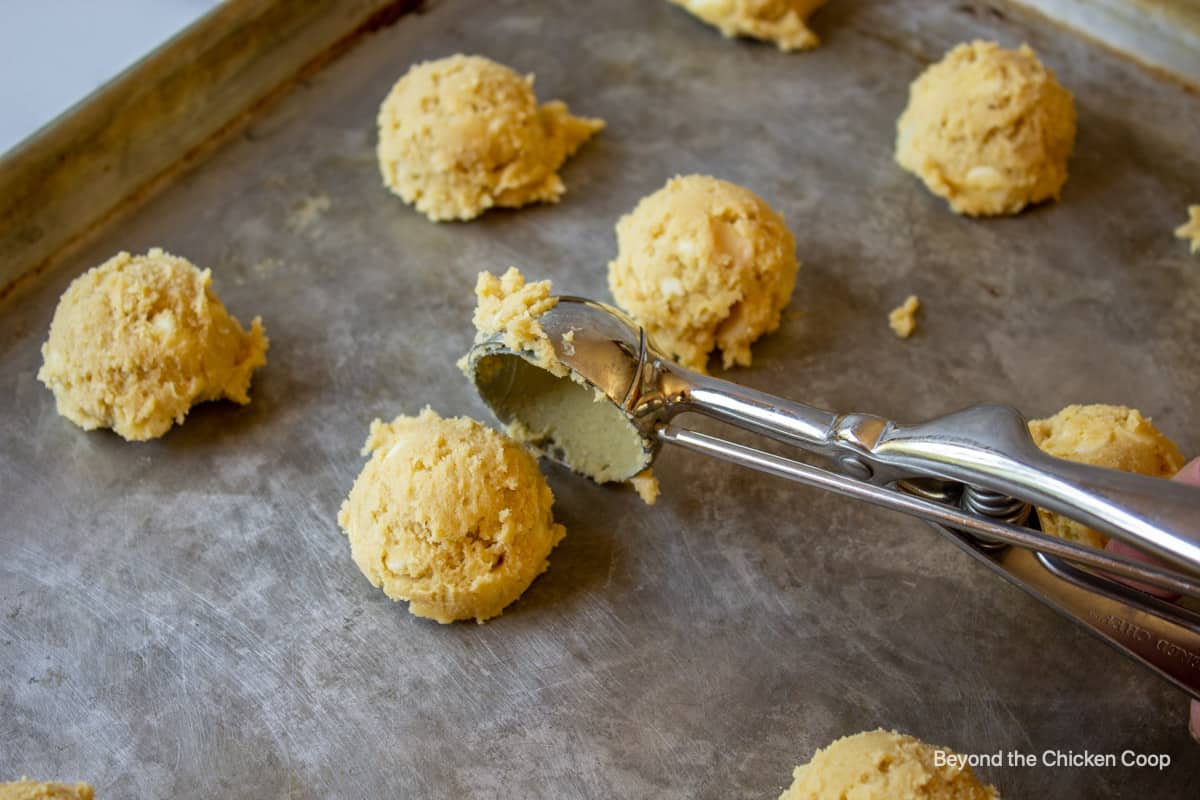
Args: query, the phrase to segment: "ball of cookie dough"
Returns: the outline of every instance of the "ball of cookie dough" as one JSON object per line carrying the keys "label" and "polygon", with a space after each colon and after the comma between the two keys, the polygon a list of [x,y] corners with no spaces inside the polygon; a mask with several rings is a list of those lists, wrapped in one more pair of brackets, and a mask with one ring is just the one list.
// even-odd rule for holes
{"label": "ball of cookie dough", "polygon": [[54,392],[59,413],[84,429],[110,428],[130,442],[162,436],[174,423],[182,423],[193,404],[225,398],[241,404],[248,403],[252,371],[265,364],[268,341],[259,318],[254,319],[248,332],[228,313],[211,288],[211,273],[155,247],[140,257],[123,252],[75,279],[60,299],[42,353],[44,361],[37,377]]}
{"label": "ball of cookie dough", "polygon": [[433,221],[470,220],[492,207],[517,207],[537,202],[556,202],[566,189],[556,170],[589,138],[604,126],[602,120],[572,116],[563,102],[549,102],[539,107],[533,89],[533,76],[522,77],[509,68],[482,57],[457,55],[416,65],[397,81],[379,110],[377,154],[385,185]]}
{"label": "ball of cookie dough", "polygon": [[618,257],[609,264],[608,283],[616,302],[644,326],[656,346],[688,368],[704,372],[710,352],[719,347],[724,367],[751,364],[750,343],[779,327],[781,312],[790,299],[799,265],[795,253],[795,241],[780,215],[753,192],[729,182],[701,175],[672,178],[662,189],[642,199],[631,213],[617,223]]}
{"label": "ball of cookie dough", "polygon": [[86,783],[69,784],[58,782],[40,782],[23,778],[19,781],[0,783],[0,800],[92,800],[94,793],[93,787]]}
{"label": "ball of cookie dough", "polygon": [[339,523],[348,537],[354,561],[369,581],[395,600],[408,600],[410,613],[445,623],[472,618],[480,623],[501,613],[548,567],[548,555],[566,533],[552,518],[553,495],[530,453],[514,441],[467,417],[444,419],[427,407],[417,417],[398,417],[390,423],[374,420],[363,452],[372,454],[340,510]]}
{"label": "ball of cookie dough", "polygon": [[789,51],[810,49],[819,44],[819,38],[807,27],[807,18],[827,0],[670,0],[721,31],[728,38],[743,36],[774,42],[780,50]]}
{"label": "ball of cookie dough", "polygon": [[1015,50],[1006,50],[991,42],[977,41],[955,47],[943,59],[925,70],[911,85],[908,105],[899,119],[895,159],[901,167],[921,178],[931,192],[946,199],[954,212],[974,216],[1014,214],[1031,204],[1058,197],[1067,177],[1067,163],[1075,141],[1076,122],[1073,98],[1026,44]]}
{"label": "ball of cookie dough", "polygon": [[[1036,444],[1049,455],[1081,463],[1162,478],[1170,478],[1183,467],[1185,460],[1177,445],[1162,433],[1137,410],[1125,406],[1097,405],[1069,405],[1051,418],[1031,421],[1028,427]],[[1038,508],[1039,521],[1044,532],[1102,549],[1108,541],[1106,536],[1080,523]]]}
{"label": "ball of cookie dough", "polygon": [[795,768],[793,784],[780,795],[779,800],[934,800],[996,800],[1000,796],[994,787],[983,784],[974,774],[970,766],[945,763],[938,765],[936,753],[951,754],[949,749],[927,744],[911,736],[880,729],[838,739],[815,754],[809,763]]}

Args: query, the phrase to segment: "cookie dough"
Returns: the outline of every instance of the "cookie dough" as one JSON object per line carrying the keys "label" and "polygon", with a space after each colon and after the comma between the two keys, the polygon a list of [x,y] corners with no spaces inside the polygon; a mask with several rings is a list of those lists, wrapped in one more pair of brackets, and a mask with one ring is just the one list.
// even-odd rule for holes
{"label": "cookie dough", "polygon": [[[639,475],[648,459],[641,436],[623,412],[601,391],[567,368],[560,360],[538,318],[556,305],[550,281],[528,282],[516,267],[511,267],[499,278],[485,271],[477,277],[475,314],[476,344],[497,340],[516,355],[497,353],[473,362],[466,356],[457,363],[506,426],[507,434],[569,465],[575,471],[600,483],[638,480],[633,485],[643,499],[651,496],[651,481]],[[563,352],[574,349],[574,330],[564,335]]]}
{"label": "cookie dough", "polygon": [[92,800],[94,793],[93,787],[85,783],[70,784],[55,782],[38,782],[23,778],[19,781],[4,783],[0,783],[0,800]]}
{"label": "cookie dough", "polygon": [[539,107],[533,89],[533,75],[522,77],[511,69],[483,57],[456,55],[415,65],[394,85],[378,112],[378,159],[385,186],[433,221],[470,220],[492,207],[517,207],[537,202],[556,202],[566,190],[557,170],[581,145],[604,125],[602,120],[572,116],[563,102],[549,102]]}
{"label": "cookie dough", "polygon": [[[1137,410],[1121,406],[1101,405],[1069,405],[1051,418],[1031,421],[1028,427],[1036,444],[1049,455],[1082,463],[1169,479],[1184,465],[1185,460],[1178,447]],[[1079,523],[1049,511],[1037,509],[1043,532],[1102,549],[1108,541],[1107,537]]]}
{"label": "cookie dough", "polygon": [[1192,205],[1188,206],[1189,221],[1175,229],[1175,236],[1181,239],[1190,240],[1190,253],[1195,254],[1200,251],[1200,205]]}
{"label": "cookie dough", "polygon": [[911,736],[881,729],[837,739],[826,748],[817,751],[809,763],[795,768],[793,784],[780,795],[779,800],[924,800],[998,800],[999,794],[994,787],[983,784],[965,764],[960,770],[957,764],[937,766],[935,753],[952,753],[949,749],[926,744]]}
{"label": "cookie dough", "polygon": [[645,504],[654,506],[660,494],[660,487],[657,478],[654,474],[652,469],[647,469],[632,478],[629,482],[632,487]]}
{"label": "cookie dough", "polygon": [[920,299],[915,295],[909,295],[903,303],[889,312],[889,325],[897,337],[904,339],[910,337],[917,327],[917,314],[920,308]]}
{"label": "cookie dough", "polygon": [[775,43],[782,51],[806,50],[817,46],[820,40],[807,26],[807,18],[824,4],[826,0],[670,0],[721,31],[724,36],[729,38],[744,36]]}
{"label": "cookie dough", "polygon": [[719,347],[724,368],[751,363],[750,343],[779,327],[782,310],[789,302],[799,266],[795,253],[795,241],[780,215],[753,192],[729,182],[701,175],[672,178],[665,187],[641,200],[632,212],[622,217],[616,227],[619,255],[609,264],[608,283],[616,302],[643,325],[658,348],[690,369],[705,372],[710,352]]}
{"label": "cookie dough", "polygon": [[552,512],[554,498],[532,455],[516,442],[469,418],[443,418],[427,407],[416,417],[399,416],[390,423],[374,420],[362,454],[371,455],[340,510],[338,522],[349,539],[353,559],[367,579],[394,600],[408,600],[410,613],[444,623],[472,618],[481,623],[502,613],[549,565],[548,556],[565,534],[563,526],[554,522]]}
{"label": "cookie dough", "polygon": [[174,423],[182,423],[193,404],[225,398],[246,405],[253,370],[265,364],[268,341],[259,318],[254,319],[248,332],[228,313],[211,288],[211,273],[155,247],[140,257],[123,252],[74,280],[60,299],[42,353],[44,361],[37,378],[54,392],[59,413],[84,429],[110,428],[127,440],[138,441],[161,437]]}
{"label": "cookie dough", "polygon": [[1067,178],[1067,162],[1074,145],[1076,122],[1073,98],[1026,44],[1015,50],[1004,49],[992,42],[976,41],[953,48],[943,59],[926,69],[911,85],[908,105],[899,120],[895,159],[901,167],[921,178],[931,192],[946,199],[954,212],[974,216],[1016,214],[1028,205],[1058,197]]}
{"label": "cookie dough", "polygon": [[557,304],[557,298],[551,294],[552,286],[549,280],[529,283],[516,267],[511,267],[499,278],[485,270],[477,276],[475,292],[476,306],[473,316],[477,344],[497,336],[506,347],[515,352],[526,352],[533,363],[556,376],[563,377],[568,376],[568,370],[559,360],[538,318]]}

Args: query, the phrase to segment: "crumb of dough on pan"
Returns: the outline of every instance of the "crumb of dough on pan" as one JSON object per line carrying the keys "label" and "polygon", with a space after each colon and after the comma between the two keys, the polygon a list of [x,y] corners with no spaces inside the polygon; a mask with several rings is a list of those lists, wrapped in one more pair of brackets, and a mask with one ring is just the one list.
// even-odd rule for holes
{"label": "crumb of dough on pan", "polygon": [[888,319],[889,325],[897,337],[904,339],[909,338],[917,328],[917,315],[921,306],[919,298],[915,295],[909,295],[903,303],[889,312]]}
{"label": "crumb of dough on pan", "polygon": [[1190,253],[1195,254],[1200,251],[1200,205],[1190,205],[1188,208],[1189,220],[1185,223],[1176,228],[1174,232],[1176,237],[1181,239],[1190,240]]}
{"label": "crumb of dough on pan", "polygon": [[629,479],[629,483],[645,504],[654,506],[660,494],[659,482],[650,467]]}

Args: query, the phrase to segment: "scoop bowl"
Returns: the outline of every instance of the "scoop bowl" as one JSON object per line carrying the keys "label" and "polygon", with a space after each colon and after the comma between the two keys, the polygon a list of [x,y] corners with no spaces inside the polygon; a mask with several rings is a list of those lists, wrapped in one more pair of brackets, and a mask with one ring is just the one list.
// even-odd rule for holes
{"label": "scoop bowl", "polygon": [[483,400],[515,437],[531,445],[543,455],[598,482],[625,481],[648,468],[660,448],[652,414],[633,414],[644,375],[649,349],[643,329],[621,312],[607,305],[579,297],[558,296],[556,305],[538,318],[560,362],[569,371],[566,377],[557,376],[534,363],[533,353],[509,349],[497,336],[475,344],[466,357],[465,370]]}

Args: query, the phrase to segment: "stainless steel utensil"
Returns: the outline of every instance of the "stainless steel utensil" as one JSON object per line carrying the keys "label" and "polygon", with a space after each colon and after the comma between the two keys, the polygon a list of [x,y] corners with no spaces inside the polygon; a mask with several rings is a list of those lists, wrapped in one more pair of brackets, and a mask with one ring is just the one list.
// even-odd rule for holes
{"label": "stainless steel utensil", "polygon": [[[559,358],[575,378],[556,378],[533,364],[529,353],[515,353],[495,339],[476,344],[468,356],[468,369],[480,394],[504,424],[519,422],[538,433],[532,442],[544,455],[572,467],[596,454],[596,425],[602,426],[606,474],[628,479],[652,463],[663,442],[923,518],[978,560],[1195,697],[1200,698],[1200,615],[1112,579],[1114,575],[1200,598],[1200,489],[1162,480],[1050,458],[1034,445],[1020,412],[1003,405],[978,405],[928,422],[902,425],[870,414],[836,414],[686,370],[657,352],[637,324],[611,306],[564,295],[540,320]],[[1158,556],[1176,568],[1152,566],[1040,533],[1030,509],[1034,505],[1055,511]],[[824,457],[830,467],[820,467],[680,426],[677,416],[692,411]],[[583,430],[552,420],[575,412],[590,418]]]}

